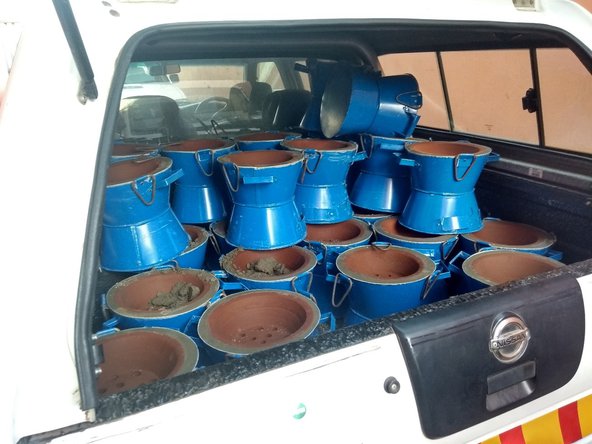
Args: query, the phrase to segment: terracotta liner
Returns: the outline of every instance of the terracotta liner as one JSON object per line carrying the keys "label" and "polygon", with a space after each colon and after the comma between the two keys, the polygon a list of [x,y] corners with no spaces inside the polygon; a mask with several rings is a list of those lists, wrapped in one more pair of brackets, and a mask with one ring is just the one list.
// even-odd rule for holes
{"label": "terracotta liner", "polygon": [[215,150],[224,148],[228,148],[234,145],[234,143],[220,139],[211,139],[205,138],[203,139],[191,139],[168,145],[163,148],[163,151],[168,152],[194,152],[202,150]]}
{"label": "terracotta liner", "polygon": [[221,220],[211,224],[211,231],[220,237],[224,238],[226,237],[227,229],[227,223],[225,220]]}
{"label": "terracotta liner", "polygon": [[407,228],[401,225],[398,221],[398,217],[392,216],[377,221],[374,225],[375,231],[389,238],[400,239],[408,242],[425,243],[433,243],[435,244],[445,242],[454,237],[454,235],[432,235],[418,232]]}
{"label": "terracotta liner", "polygon": [[237,166],[252,167],[264,167],[285,165],[299,161],[303,159],[303,154],[287,151],[267,150],[256,150],[252,151],[248,151],[236,152],[219,157],[219,162],[228,162],[236,164]]}
{"label": "terracotta liner", "polygon": [[311,334],[318,324],[320,317],[320,313],[316,304],[309,299],[294,292],[278,290],[251,290],[228,296],[215,303],[206,310],[200,319],[198,327],[198,332],[201,339],[210,346],[226,353],[238,355],[248,354],[267,349],[290,342],[302,339]]}
{"label": "terracotta liner", "polygon": [[337,140],[323,139],[305,138],[303,139],[296,139],[282,142],[282,145],[289,149],[302,150],[313,149],[319,151],[334,151],[353,150],[357,150],[357,146],[351,143]]}
{"label": "terracotta liner", "polygon": [[110,165],[107,178],[107,186],[117,185],[133,181],[141,177],[151,175],[155,175],[171,167],[172,161],[167,158],[158,156],[150,159],[134,160],[124,161]]}
{"label": "terracotta liner", "polygon": [[488,285],[496,285],[525,278],[533,275],[549,271],[564,266],[562,263],[544,256],[530,253],[508,250],[491,250],[477,253],[471,256],[464,261],[462,267],[463,271],[469,276],[479,281]]}
{"label": "terracotta liner", "polygon": [[[308,250],[298,246],[272,250],[246,250],[238,248],[225,255],[221,265],[229,273],[244,279],[262,281],[274,281],[291,279],[309,271],[316,265],[317,261],[315,254]],[[261,276],[262,273],[258,273],[257,278],[253,279],[252,274],[248,268],[248,264],[253,264],[259,260],[271,258],[291,271],[292,272],[280,275]]]}
{"label": "terracotta liner", "polygon": [[208,232],[204,229],[198,226],[190,225],[183,224],[183,227],[190,237],[191,241],[188,250],[191,250],[200,246],[208,240]]}
{"label": "terracotta liner", "polygon": [[311,241],[318,242],[329,245],[348,245],[363,241],[372,235],[367,223],[356,219],[351,219],[343,222],[331,224],[307,224],[307,231],[305,241]]}
{"label": "terracotta liner", "polygon": [[338,256],[336,264],[340,272],[354,279],[365,282],[381,284],[399,284],[413,282],[427,278],[435,271],[435,264],[430,259],[423,255],[407,248],[391,246],[379,246],[369,245],[354,248],[346,251]]}
{"label": "terracotta liner", "polygon": [[233,138],[237,141],[280,141],[284,139],[288,136],[295,133],[283,132],[259,132],[257,133],[253,133],[240,136]]}
{"label": "terracotta liner", "polygon": [[555,236],[539,228],[525,224],[497,220],[485,219],[483,222],[483,228],[477,232],[463,235],[467,240],[475,242],[484,242],[496,247],[504,248],[547,248],[554,244],[556,240]]}
{"label": "terracotta liner", "polygon": [[103,346],[104,361],[100,367],[102,371],[98,376],[97,387],[99,394],[104,396],[128,390],[143,385],[191,371],[196,365],[198,356],[196,347],[189,338],[175,331],[161,328],[148,328],[144,329],[130,329],[106,336],[98,340],[98,344]]}
{"label": "terracotta liner", "polygon": [[408,145],[407,148],[410,152],[416,154],[441,157],[453,157],[464,154],[487,155],[491,153],[491,148],[484,146],[470,143],[458,142],[441,142],[430,141],[426,142],[414,143]]}
{"label": "terracotta liner", "polygon": [[354,213],[354,217],[360,219],[370,219],[377,220],[388,217],[391,215],[387,213],[362,213],[358,211]]}
{"label": "terracotta liner", "polygon": [[[107,293],[107,302],[110,309],[115,313],[124,316],[139,318],[157,318],[170,317],[185,313],[204,305],[215,295],[219,288],[219,281],[210,273],[204,270],[186,269],[168,269],[164,270],[153,270],[132,276],[114,285]],[[151,309],[150,302],[159,292],[169,292],[177,282],[186,282],[199,287],[201,291],[198,296],[186,304],[177,308],[166,310],[157,310]]]}
{"label": "terracotta liner", "polygon": [[144,153],[148,153],[157,151],[157,148],[152,146],[141,144],[115,144],[112,148],[111,155],[115,157],[120,156],[140,155]]}

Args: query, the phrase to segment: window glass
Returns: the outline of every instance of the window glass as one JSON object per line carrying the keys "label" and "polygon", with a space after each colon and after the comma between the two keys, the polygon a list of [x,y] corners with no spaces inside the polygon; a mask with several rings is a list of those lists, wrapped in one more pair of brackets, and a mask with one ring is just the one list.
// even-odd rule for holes
{"label": "window glass", "polygon": [[532,87],[532,74],[529,54],[528,50],[490,50],[484,51],[449,52],[441,53],[455,131],[477,134],[491,137],[538,144],[538,137],[536,115],[522,109],[522,99],[528,89]]}
{"label": "window glass", "polygon": [[177,85],[185,94],[190,102],[199,101],[207,98],[216,96],[221,97],[229,97],[230,88],[246,80],[246,70],[244,65],[240,64],[211,64],[213,65],[184,63],[179,74],[179,81]]}
{"label": "window glass", "polygon": [[[298,73],[304,89],[311,91],[310,77],[309,74],[304,72],[298,71]],[[295,63],[299,63],[301,65],[306,66],[306,62],[304,61],[299,61]]]}
{"label": "window glass", "polygon": [[280,73],[275,62],[262,62],[257,64],[257,81],[266,83],[270,84],[273,91],[284,89],[284,84],[281,77]]}
{"label": "window glass", "polygon": [[543,111],[543,120],[546,146],[588,153],[592,153],[592,126],[590,122],[592,114],[592,76],[581,63],[577,57],[568,49],[538,49],[537,54],[539,72],[541,103]]}
{"label": "window glass", "polygon": [[429,53],[393,54],[381,56],[379,58],[383,71],[384,75],[394,75],[408,73],[413,74],[416,78],[423,96],[423,105],[419,112],[420,117],[419,125],[429,127],[450,130],[444,95],[437,62],[436,54],[432,52]]}

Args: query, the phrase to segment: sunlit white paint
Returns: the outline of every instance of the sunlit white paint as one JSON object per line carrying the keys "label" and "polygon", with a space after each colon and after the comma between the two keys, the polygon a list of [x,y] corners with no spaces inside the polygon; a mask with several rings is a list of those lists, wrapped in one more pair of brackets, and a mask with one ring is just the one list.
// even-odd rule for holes
{"label": "sunlit white paint", "polygon": [[[0,114],[0,145],[4,161],[0,182],[0,201],[3,207],[0,229],[1,262],[4,316],[0,328],[3,340],[3,376],[0,381],[0,441],[8,441],[86,421],[85,411],[80,411],[72,347],[75,305],[87,213],[98,144],[108,94],[120,49],[134,33],[157,24],[184,22],[192,23],[330,19],[409,18],[547,23],[567,30],[587,46],[592,48],[592,18],[573,3],[556,0],[540,0],[540,12],[516,11],[511,1],[485,0],[350,2],[346,5],[305,0],[296,8],[280,8],[273,1],[229,1],[217,5],[181,0],[174,4],[125,4],[111,0],[112,8],[99,1],[77,0],[72,2],[93,67],[100,98],[83,106],[77,99],[78,74],[50,1],[31,2],[22,13],[23,32]],[[247,431],[255,442],[277,442],[274,432],[280,430],[285,442],[313,442],[318,434],[332,437],[331,442],[385,442],[385,436],[418,443],[423,440],[410,385],[396,339],[392,335],[196,395],[63,440],[100,439],[110,442],[129,442],[141,436],[152,442],[168,440],[171,426],[188,437],[199,437],[200,426],[245,440]],[[587,341],[579,373],[566,387],[442,442],[465,442],[500,431],[588,393],[592,362],[592,341]],[[399,395],[387,395],[382,388],[383,380],[392,374],[403,384]],[[591,319],[592,285],[589,277],[579,280],[585,292],[587,318]],[[300,402],[306,406],[306,415],[298,422],[291,417]],[[277,426],[263,429],[260,424],[271,424]]]}

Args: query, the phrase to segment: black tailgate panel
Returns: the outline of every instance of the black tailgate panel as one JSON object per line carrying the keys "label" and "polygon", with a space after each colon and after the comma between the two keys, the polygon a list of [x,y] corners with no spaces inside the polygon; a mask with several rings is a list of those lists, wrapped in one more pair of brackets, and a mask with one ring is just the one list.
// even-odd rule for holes
{"label": "black tailgate panel", "polygon": [[[517,286],[511,286],[452,309],[445,308],[394,324],[404,352],[413,387],[423,431],[426,436],[433,439],[449,435],[479,423],[546,394],[566,384],[574,375],[580,363],[584,343],[585,317],[581,290],[574,276],[566,274]],[[503,312],[513,313],[524,319],[532,337],[524,354],[517,362],[509,364],[500,363],[489,350],[490,333],[494,320]]]}

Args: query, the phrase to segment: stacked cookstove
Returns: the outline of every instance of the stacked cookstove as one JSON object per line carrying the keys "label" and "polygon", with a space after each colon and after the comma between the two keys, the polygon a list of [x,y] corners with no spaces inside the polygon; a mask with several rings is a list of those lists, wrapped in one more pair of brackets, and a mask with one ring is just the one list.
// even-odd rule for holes
{"label": "stacked cookstove", "polygon": [[[313,99],[299,132],[268,131],[244,134],[232,140],[217,138],[188,140],[165,146],[116,146],[107,181],[101,256],[101,269],[129,275],[110,288],[103,297],[104,312],[110,314],[103,327],[172,329],[191,337],[201,352],[200,366],[248,354],[347,325],[351,325],[437,301],[462,292],[523,277],[512,271],[535,256],[542,257],[539,272],[559,266],[559,254],[549,249],[555,240],[549,233],[522,224],[482,218],[473,191],[485,164],[499,159],[488,147],[467,142],[437,142],[412,138],[422,100],[415,77],[408,75],[384,77],[366,70],[316,64],[312,71]],[[489,276],[487,270],[512,263],[502,275]]]}

